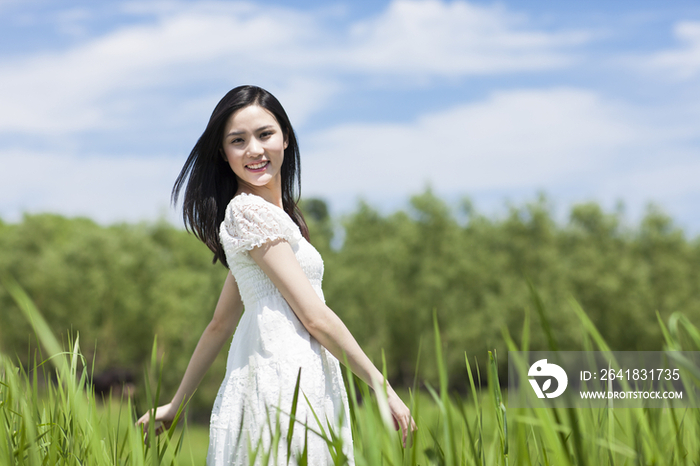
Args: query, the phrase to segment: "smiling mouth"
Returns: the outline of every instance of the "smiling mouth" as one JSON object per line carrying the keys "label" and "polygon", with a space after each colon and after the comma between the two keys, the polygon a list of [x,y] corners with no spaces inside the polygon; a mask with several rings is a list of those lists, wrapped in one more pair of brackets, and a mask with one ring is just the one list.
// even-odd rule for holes
{"label": "smiling mouth", "polygon": [[263,169],[269,164],[269,161],[263,161],[258,163],[254,164],[247,165],[246,167],[251,170],[255,171]]}

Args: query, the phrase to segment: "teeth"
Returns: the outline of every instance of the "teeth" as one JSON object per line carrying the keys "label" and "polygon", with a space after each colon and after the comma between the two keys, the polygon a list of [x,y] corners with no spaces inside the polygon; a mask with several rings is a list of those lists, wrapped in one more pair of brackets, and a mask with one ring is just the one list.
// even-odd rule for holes
{"label": "teeth", "polygon": [[267,165],[267,163],[269,162],[265,161],[257,164],[248,165],[248,168],[253,169],[258,169],[262,168]]}

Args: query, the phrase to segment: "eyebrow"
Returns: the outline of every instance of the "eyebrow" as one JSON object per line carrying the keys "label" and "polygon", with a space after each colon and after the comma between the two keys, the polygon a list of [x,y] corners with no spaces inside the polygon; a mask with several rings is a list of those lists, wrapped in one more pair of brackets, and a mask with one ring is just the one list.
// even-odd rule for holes
{"label": "eyebrow", "polygon": [[[226,137],[237,136],[242,135],[246,133],[245,131],[232,131],[226,135]],[[258,132],[266,130],[275,127],[272,125],[266,125],[261,127],[257,128],[256,132]]]}

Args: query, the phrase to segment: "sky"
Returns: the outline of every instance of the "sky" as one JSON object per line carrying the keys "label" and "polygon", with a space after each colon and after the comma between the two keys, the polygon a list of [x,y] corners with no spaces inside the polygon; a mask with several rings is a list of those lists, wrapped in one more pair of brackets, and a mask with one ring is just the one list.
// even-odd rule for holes
{"label": "sky", "polygon": [[607,211],[621,209],[630,225],[639,221],[650,203],[658,206],[692,237],[700,232],[700,0],[520,1],[364,0],[182,1],[0,0],[0,220],[18,222],[24,213],[53,212],[68,216],[87,216],[101,223],[168,220],[181,225],[180,213],[170,205],[171,186],[219,99],[234,86],[251,83],[268,89],[283,103],[298,135],[302,156],[302,197],[324,198],[336,216],[352,211],[361,199],[385,213],[406,206],[409,198],[428,189],[455,206],[466,197],[486,216],[506,215],[508,205],[523,205],[544,193],[563,222],[573,204],[595,201]]}

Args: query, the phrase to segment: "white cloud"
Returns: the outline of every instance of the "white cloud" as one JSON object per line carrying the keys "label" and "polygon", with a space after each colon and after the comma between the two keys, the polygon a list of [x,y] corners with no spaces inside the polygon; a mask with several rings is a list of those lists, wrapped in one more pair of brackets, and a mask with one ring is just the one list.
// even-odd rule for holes
{"label": "white cloud", "polygon": [[67,154],[29,152],[22,150],[5,150],[0,153],[0,210],[4,221],[17,221],[24,212],[54,212],[72,216],[87,216],[104,224],[118,221],[153,220],[163,215],[177,223],[177,217],[169,207],[169,194],[183,161],[168,157],[122,157],[118,158],[94,156],[83,157]]}
{"label": "white cloud", "polygon": [[633,217],[640,220],[649,202],[658,205],[675,220],[676,224],[683,228],[692,235],[700,235],[700,222],[698,218],[698,204],[700,200],[700,185],[697,181],[700,177],[700,161],[697,156],[697,151],[677,150],[672,149],[658,150],[655,159],[639,167],[630,167],[629,171],[620,173],[615,176],[606,176],[597,194],[601,198],[607,200],[625,200]]}
{"label": "white cloud", "polygon": [[[335,207],[344,196],[344,206],[358,195],[376,199],[404,200],[430,183],[438,192],[477,196],[481,193],[532,193],[540,189],[571,201],[591,197],[611,202],[621,198],[638,211],[651,199],[677,207],[669,211],[690,219],[699,195],[697,181],[700,170],[692,144],[693,133],[668,130],[678,125],[664,114],[658,119],[622,103],[608,101],[592,91],[569,88],[496,92],[482,101],[460,104],[450,109],[426,114],[408,123],[345,124],[314,134],[307,134],[302,145],[303,195],[330,199]],[[70,215],[86,215],[104,223],[125,220],[154,219],[164,214],[179,224],[178,213],[168,208],[170,188],[184,161],[183,157],[127,157],[82,156],[63,153],[32,153],[20,149],[0,151],[0,211],[4,220],[16,220],[22,212],[50,211]]]}
{"label": "white cloud", "polygon": [[686,128],[700,128],[700,115],[674,107],[672,112],[656,108],[641,109],[625,103],[611,101],[594,92],[570,88],[496,92],[483,101],[458,105],[451,109],[432,113],[405,124],[382,123],[342,125],[315,135],[304,149],[302,158],[304,195],[323,197],[346,210],[359,195],[375,203],[384,199],[393,204],[430,186],[443,195],[471,196],[492,203],[495,192],[500,200],[508,196],[521,198],[542,190],[567,203],[593,199],[611,206],[618,200],[624,200],[634,217],[639,218],[647,202],[659,202],[688,229],[698,232],[697,205],[700,200],[700,164],[697,159],[696,132]]}
{"label": "white cloud", "polygon": [[649,137],[624,107],[605,101],[593,92],[562,88],[562,89],[497,92],[485,101],[460,105],[448,110],[426,115],[410,124],[364,124],[342,125],[314,136],[305,151],[304,166],[305,193],[342,191],[410,193],[421,189],[428,182],[438,189],[466,193],[474,190],[551,187],[571,183],[580,175],[588,176],[625,156],[625,150]]}
{"label": "white cloud", "polygon": [[461,1],[446,3],[436,0],[395,0],[381,16],[353,25],[351,29],[351,46],[343,58],[352,69],[424,76],[460,76],[478,74],[487,74],[557,68],[570,64],[573,59],[572,54],[561,51],[588,41],[591,37],[587,33],[578,31],[558,33],[539,31],[528,26],[526,18],[514,14],[499,5],[486,7]]}
{"label": "white cloud", "polygon": [[206,11],[199,13],[193,5],[150,24],[132,25],[58,54],[45,54],[3,64],[0,70],[0,99],[3,103],[3,111],[0,115],[0,131],[62,133],[120,126],[143,110],[139,102],[164,89],[223,81],[236,82],[260,74],[254,70],[261,67],[270,74],[276,65],[283,74],[291,60],[285,52],[286,44],[299,42],[306,33],[307,19],[289,12],[286,16],[253,10],[245,4],[230,4],[225,15]]}
{"label": "white cloud", "polygon": [[625,193],[633,193],[635,197],[639,197],[671,203],[679,199],[692,195],[700,197],[700,185],[697,180],[700,175],[700,160],[693,154],[667,154],[665,159],[658,158],[654,163],[632,169],[627,173],[623,173],[614,180],[609,180],[604,187],[605,192],[619,196]]}
{"label": "white cloud", "polygon": [[541,190],[553,196],[561,206],[592,199],[610,208],[623,199],[633,222],[639,221],[648,202],[658,203],[691,233],[700,231],[696,208],[700,200],[700,163],[697,157],[697,129],[700,125],[700,114],[674,105],[669,108],[639,108],[627,103],[612,101],[592,91],[570,88],[497,92],[482,101],[461,104],[449,109],[427,114],[409,123],[345,124],[312,136],[302,152],[303,195],[326,198],[339,211],[351,209],[359,196],[375,205],[399,207],[410,195],[421,192],[428,184],[441,195],[451,198],[468,195],[482,208],[495,209],[507,198],[520,202]]}
{"label": "white cloud", "polygon": [[[237,2],[134,2],[120,5],[138,19],[66,50],[0,61],[0,135],[9,136],[0,147],[0,211],[5,219],[18,216],[21,211],[49,210],[71,215],[84,214],[104,222],[153,218],[167,208],[171,186],[185,158],[114,156],[104,144],[95,150],[90,144],[102,135],[114,144],[114,153],[147,153],[163,140],[203,127],[216,100],[235,83],[257,83],[280,97],[297,128],[317,112],[338,117],[331,109],[350,81],[355,87],[380,82],[394,90],[456,77],[510,73],[517,78],[524,72],[565,67],[576,61],[575,51],[592,39],[586,32],[566,30],[551,32],[532,26],[530,19],[501,6],[482,6],[462,1],[394,0],[381,14],[354,23],[327,10],[305,11]],[[375,194],[405,198],[430,182],[437,190],[463,193],[577,189],[586,193],[635,198],[686,199],[698,195],[693,183],[698,167],[688,162],[688,153],[696,153],[700,112],[690,102],[685,108],[669,104],[637,108],[604,98],[600,92],[568,87],[528,90],[493,91],[482,79],[487,98],[474,102],[454,102],[451,108],[438,109],[407,122],[339,124],[315,135],[306,128],[302,139],[304,195]],[[678,23],[675,33],[684,46],[657,54],[649,62],[657,69],[671,70],[677,78],[694,78],[700,69],[700,22]],[[32,152],[18,145],[23,141],[36,148],[56,143],[50,152]],[[67,10],[79,27],[86,13]],[[559,79],[548,74],[541,83],[548,86]],[[134,140],[127,150],[119,146],[120,139]],[[657,170],[663,156],[671,169]]]}
{"label": "white cloud", "polygon": [[691,79],[700,75],[700,22],[686,21],[675,23],[674,30],[674,34],[681,44],[678,48],[664,51],[656,53],[649,58],[645,60],[646,67],[671,73],[674,78],[681,79]]}
{"label": "white cloud", "polygon": [[[138,21],[58,53],[46,53],[0,62],[0,100],[4,104],[0,117],[0,132],[56,134],[127,127],[144,115],[158,119],[158,109],[151,108],[154,96],[180,90],[176,99],[199,99],[212,88],[224,88],[235,83],[254,82],[290,95],[297,123],[325,106],[332,96],[341,89],[342,74],[351,73],[374,77],[386,73],[409,80],[419,77],[459,76],[549,68],[564,65],[572,60],[563,51],[586,40],[580,32],[548,33],[528,28],[526,21],[499,7],[479,7],[460,1],[445,3],[435,0],[412,1],[395,0],[381,16],[338,28],[324,27],[327,12],[307,12],[236,2],[208,2],[198,3],[158,2],[141,5],[130,3],[124,9],[133,13],[156,15],[154,19]],[[89,13],[67,10],[66,14],[81,17]],[[301,90],[305,92],[304,98],[296,97]]]}

